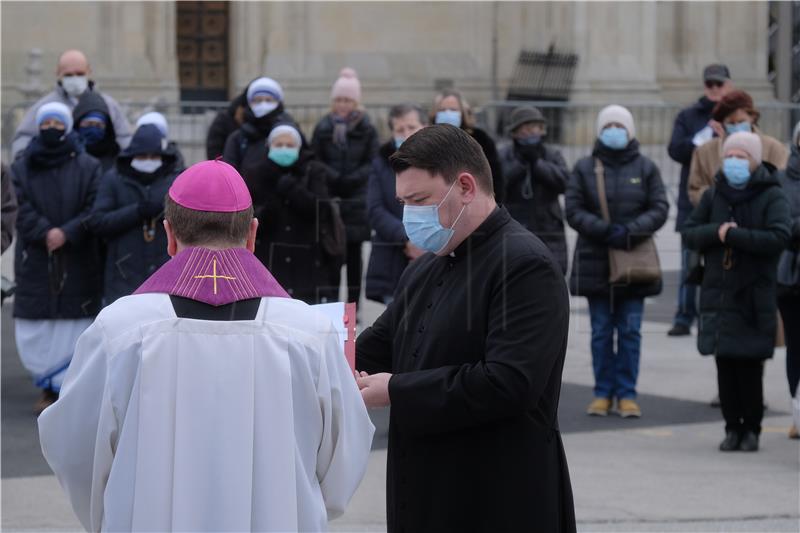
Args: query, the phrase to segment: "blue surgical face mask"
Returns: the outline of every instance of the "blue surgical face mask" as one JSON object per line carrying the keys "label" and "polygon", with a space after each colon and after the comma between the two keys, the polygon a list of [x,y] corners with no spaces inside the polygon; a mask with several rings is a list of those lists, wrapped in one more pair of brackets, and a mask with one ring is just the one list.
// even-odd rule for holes
{"label": "blue surgical face mask", "polygon": [[449,124],[456,127],[461,127],[462,121],[462,116],[460,111],[454,110],[443,110],[437,112],[435,118],[435,124]]}
{"label": "blue surgical face mask", "polygon": [[402,144],[405,140],[405,138],[399,137],[394,137],[394,142],[396,150],[397,149],[399,149]]}
{"label": "blue surgical face mask", "polygon": [[599,139],[601,143],[610,149],[615,150],[620,150],[626,147],[629,143],[627,130],[623,128],[611,126],[602,130]]}
{"label": "blue surgical face mask", "polygon": [[515,140],[522,146],[530,146],[540,144],[542,137],[541,135],[534,134],[524,137],[520,137]]}
{"label": "blue surgical face mask", "polygon": [[87,126],[83,127],[79,127],[78,131],[81,137],[87,145],[92,145],[97,143],[103,140],[105,136],[106,132],[105,128],[97,126]]}
{"label": "blue surgical face mask", "polygon": [[405,205],[403,212],[403,224],[407,235],[412,244],[426,251],[437,253],[446,247],[454,234],[454,228],[463,213],[466,205],[462,209],[450,228],[444,228],[441,224],[438,211],[452,190],[456,182],[454,182],[440,203],[426,206],[415,206]]}
{"label": "blue surgical face mask", "polygon": [[737,132],[751,132],[752,130],[750,122],[746,121],[744,121],[734,124],[725,124],[725,129],[727,134],[730,135]]}
{"label": "blue surgical face mask", "polygon": [[299,147],[295,148],[289,147],[271,147],[267,157],[281,167],[288,167],[294,164],[299,159]]}
{"label": "blue surgical face mask", "polygon": [[723,162],[723,173],[728,183],[735,188],[743,188],[748,182],[751,176],[749,168],[749,160],[732,157],[726,157]]}

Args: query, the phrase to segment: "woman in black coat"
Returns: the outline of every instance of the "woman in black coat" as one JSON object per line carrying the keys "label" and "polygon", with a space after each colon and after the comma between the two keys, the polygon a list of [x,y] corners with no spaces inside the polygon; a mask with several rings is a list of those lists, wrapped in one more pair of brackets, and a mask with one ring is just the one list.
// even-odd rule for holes
{"label": "woman in black coat", "polygon": [[331,112],[324,116],[316,126],[312,138],[312,148],[318,159],[329,166],[334,172],[329,183],[331,194],[341,199],[341,215],[346,228],[347,240],[347,270],[348,302],[360,302],[362,271],[362,243],[370,238],[367,222],[366,204],[367,186],[372,161],[378,149],[378,135],[367,114],[360,108],[361,94],[360,82],[352,69],[344,68],[331,89]]}
{"label": "woman in black coat", "polygon": [[704,257],[704,271],[701,289],[698,346],[701,355],[715,355],[721,407],[726,424],[726,436],[720,445],[720,451],[754,451],[758,449],[763,411],[763,362],[773,355],[776,331],[776,269],[779,256],[791,237],[791,224],[789,204],[776,179],[762,162],[762,144],[759,136],[749,132],[738,132],[727,137],[723,146],[723,166],[715,177],[714,186],[704,192],[700,202],[687,221],[682,232],[689,248],[702,252]]}
{"label": "woman in black coat", "polygon": [[[663,183],[657,165],[640,153],[633,118],[628,110],[620,106],[608,106],[599,113],[597,123],[597,140],[592,155],[577,162],[566,193],[566,212],[569,225],[579,233],[570,278],[570,289],[573,295],[584,296],[588,299],[592,333],[591,346],[595,382],[594,399],[586,411],[590,415],[607,416],[614,398],[618,399],[617,412],[624,417],[641,417],[641,411],[636,401],[636,386],[641,348],[641,323],[645,297],[659,294],[662,289],[661,281],[645,284],[609,285],[609,248],[627,249],[653,234],[667,222],[668,204]],[[604,220],[601,212],[595,168],[602,164],[605,180],[605,193],[610,213],[610,223]],[[615,330],[617,334],[617,351],[613,350]]]}
{"label": "woman in black coat", "polygon": [[86,90],[81,96],[78,103],[72,111],[75,128],[84,143],[86,152],[100,160],[104,172],[112,168],[120,151],[108,106],[101,94],[94,91]]}
{"label": "woman in black coat", "polygon": [[800,280],[792,278],[791,274],[785,281],[781,275],[783,271],[792,271],[791,269],[781,268],[783,264],[794,265],[795,278],[800,274],[798,260],[800,256],[800,122],[794,127],[791,149],[791,154],[786,169],[777,172],[775,176],[787,196],[790,205],[792,221],[792,234],[789,248],[785,251],[778,269],[778,304],[784,325],[786,348],[786,369],[790,395],[794,401],[795,421],[789,430],[789,438],[800,439],[797,423],[800,407],[800,397],[797,393],[800,376]]}
{"label": "woman in black coat", "polygon": [[303,148],[299,131],[291,125],[277,125],[268,138],[269,148],[263,173],[255,178],[244,178],[251,193],[256,217],[259,221],[256,243],[255,255],[259,258],[291,296],[311,304],[338,301],[339,271],[343,259],[327,252],[321,240],[323,226],[327,230],[330,202],[327,183],[331,175],[326,166],[315,160],[312,152]]}
{"label": "woman in black coat", "polygon": [[90,221],[90,228],[107,242],[103,297],[104,305],[109,305],[122,296],[130,295],[153,273],[168,260],[166,232],[163,227],[164,197],[178,173],[175,153],[168,148],[164,137],[155,125],[145,124],[137,129],[129,146],[119,157],[115,168],[104,175],[94,204]]}
{"label": "woman in black coat", "polygon": [[53,102],[40,106],[36,116],[39,133],[10,169],[19,204],[14,268],[17,287],[14,300],[15,334],[18,351],[23,363],[33,376],[36,384],[44,392],[34,408],[38,413],[56,399],[78,337],[90,325],[100,306],[101,278],[96,238],[88,231],[86,224],[101,174],[100,162],[86,153],[77,133],[72,131],[72,114],[64,104]]}
{"label": "woman in black coat", "polygon": [[250,83],[246,91],[246,104],[243,114],[243,122],[241,126],[227,137],[222,158],[236,168],[244,178],[256,179],[264,170],[265,154],[267,150],[266,139],[275,125],[283,123],[294,124],[292,117],[284,111],[283,100],[283,91],[281,87],[276,81],[269,78],[259,78]]}
{"label": "woman in black coat", "polygon": [[421,108],[412,104],[402,104],[393,107],[389,113],[389,124],[393,138],[379,148],[378,155],[374,158],[368,184],[367,203],[369,222],[372,232],[372,245],[366,277],[366,298],[386,304],[393,300],[394,292],[401,275],[410,261],[422,255],[424,251],[413,245],[408,239],[403,224],[403,206],[396,198],[395,174],[389,163],[389,158],[409,136],[423,128],[426,123],[426,117]]}
{"label": "woman in black coat", "polygon": [[510,118],[511,144],[501,151],[500,156],[505,184],[505,205],[514,218],[543,241],[551,251],[561,267],[563,274],[567,273],[567,248],[562,209],[558,197],[565,192],[569,177],[569,172],[561,152],[543,143],[542,138],[546,133],[546,122],[540,110],[530,107],[514,109]]}
{"label": "woman in black coat", "polygon": [[244,111],[247,106],[246,101],[246,88],[242,93],[238,95],[229,103],[228,107],[219,111],[209,127],[206,142],[206,151],[207,159],[211,160],[216,158],[223,154],[225,146],[228,136],[238,129],[242,125],[244,117]]}
{"label": "woman in black coat", "polygon": [[469,105],[460,92],[454,89],[446,89],[438,94],[434,101],[430,118],[432,123],[438,124],[445,123],[461,128],[477,141],[482,148],[490,166],[494,188],[495,199],[500,204],[504,203],[505,189],[503,171],[494,140],[485,131],[475,126],[474,118]]}

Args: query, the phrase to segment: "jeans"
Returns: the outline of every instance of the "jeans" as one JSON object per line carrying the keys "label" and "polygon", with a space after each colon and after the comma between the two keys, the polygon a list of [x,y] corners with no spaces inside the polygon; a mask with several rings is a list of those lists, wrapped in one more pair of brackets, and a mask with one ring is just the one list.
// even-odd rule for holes
{"label": "jeans", "polygon": [[[618,298],[613,301],[608,298],[593,298],[588,298],[591,324],[591,348],[595,381],[594,394],[597,398],[635,399],[640,357],[641,337],[640,331],[644,302],[643,298]],[[614,349],[614,331],[617,335],[616,353]]]}
{"label": "jeans", "polygon": [[677,310],[672,324],[678,325],[678,324],[690,327],[697,317],[697,309],[696,302],[697,286],[692,284],[685,283],[684,280],[688,272],[688,260],[690,252],[682,240],[681,259],[681,267],[678,294]]}
{"label": "jeans", "polygon": [[763,416],[763,375],[764,361],[760,359],[752,359],[716,357],[718,383],[721,409],[726,423],[726,431],[742,432],[750,431],[760,435]]}

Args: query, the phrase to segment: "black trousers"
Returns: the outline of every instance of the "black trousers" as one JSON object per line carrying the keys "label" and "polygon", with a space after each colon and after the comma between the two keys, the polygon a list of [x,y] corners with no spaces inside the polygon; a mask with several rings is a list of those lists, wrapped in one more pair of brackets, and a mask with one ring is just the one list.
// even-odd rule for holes
{"label": "black trousers", "polygon": [[800,381],[800,295],[794,294],[789,296],[778,298],[778,305],[784,324],[784,334],[786,346],[786,369],[790,394],[793,398],[797,392],[798,384]]}
{"label": "black trousers", "polygon": [[726,431],[735,431],[740,433],[744,431],[752,431],[758,435],[761,431],[761,422],[763,418],[763,375],[764,359],[747,359],[720,357],[716,357],[718,383],[721,408],[726,424]]}
{"label": "black trousers", "polygon": [[347,292],[348,296],[346,302],[352,302],[359,303],[360,299],[362,276],[362,246],[363,242],[360,241],[356,242],[347,242],[347,249],[346,270],[347,284]]}

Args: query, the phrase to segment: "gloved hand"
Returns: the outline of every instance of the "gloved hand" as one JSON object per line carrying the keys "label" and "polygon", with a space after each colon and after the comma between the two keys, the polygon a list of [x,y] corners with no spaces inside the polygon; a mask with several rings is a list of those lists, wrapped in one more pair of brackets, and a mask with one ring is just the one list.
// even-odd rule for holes
{"label": "gloved hand", "polygon": [[140,216],[145,219],[153,218],[161,214],[164,208],[160,202],[156,202],[148,200],[144,200],[138,203],[137,209]]}
{"label": "gloved hand", "polygon": [[517,149],[520,155],[524,159],[529,163],[534,164],[541,158],[544,157],[544,148],[541,142],[536,144],[531,145],[527,145],[517,144]]}
{"label": "gloved hand", "polygon": [[628,249],[628,231],[626,227],[620,224],[611,224],[606,234],[606,242],[610,247],[618,249]]}

